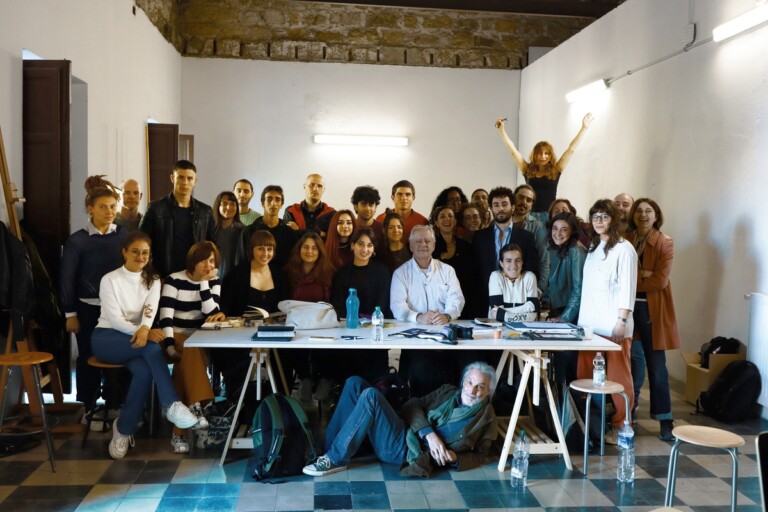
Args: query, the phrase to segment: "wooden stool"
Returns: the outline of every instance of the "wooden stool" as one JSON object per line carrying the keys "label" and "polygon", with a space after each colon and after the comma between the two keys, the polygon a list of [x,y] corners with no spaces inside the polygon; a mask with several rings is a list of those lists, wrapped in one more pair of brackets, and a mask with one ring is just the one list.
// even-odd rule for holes
{"label": "wooden stool", "polygon": [[584,478],[587,478],[588,464],[588,456],[590,424],[590,408],[592,395],[597,394],[601,396],[601,411],[600,450],[600,455],[604,456],[605,418],[605,396],[611,394],[621,394],[624,398],[626,405],[627,414],[631,414],[630,405],[628,396],[624,392],[623,385],[615,382],[606,380],[605,384],[601,386],[595,386],[592,379],[581,379],[570,382],[570,389],[587,394],[585,413],[585,426],[584,459]]}
{"label": "wooden stool", "polygon": [[[92,410],[86,414],[87,425],[83,435],[82,446],[85,447],[90,430],[91,424],[94,419],[101,421],[106,425],[109,419],[107,406],[96,406],[95,404],[104,389],[100,385],[95,394],[91,403],[93,406]],[[90,356],[87,362],[88,365],[102,370],[105,374],[105,379],[109,378],[109,374],[119,369],[126,368],[121,364],[106,363],[99,360],[94,356]],[[154,414],[154,387],[153,385],[150,400],[150,414],[148,430],[150,438],[153,432]],[[127,391],[117,386],[121,397],[125,400],[127,395]],[[102,414],[98,418],[98,413]]]}
{"label": "wooden stool", "polygon": [[731,511],[735,512],[737,501],[738,448],[745,444],[745,440],[737,435],[720,429],[704,426],[685,425],[674,428],[672,432],[676,439],[671,449],[665,499],[665,507],[673,506],[676,475],[676,467],[679,448],[682,442],[700,446],[722,449],[730,454],[733,462],[732,471]]}
{"label": "wooden stool", "polygon": [[[42,432],[45,435],[50,461],[52,471],[56,472],[54,451],[48,418],[45,409],[44,400],[40,383],[40,365],[52,361],[53,357],[50,353],[40,352],[23,352],[0,355],[0,366],[7,366],[7,377],[5,383],[3,394],[3,401],[0,405],[0,431],[5,420],[4,414],[5,406],[7,402],[8,384],[11,380],[13,368],[17,366],[22,367],[31,366],[36,397],[39,401],[41,414],[42,428],[25,432],[23,434],[15,433],[4,433],[1,435],[24,435]],[[30,408],[30,417],[32,412]]]}

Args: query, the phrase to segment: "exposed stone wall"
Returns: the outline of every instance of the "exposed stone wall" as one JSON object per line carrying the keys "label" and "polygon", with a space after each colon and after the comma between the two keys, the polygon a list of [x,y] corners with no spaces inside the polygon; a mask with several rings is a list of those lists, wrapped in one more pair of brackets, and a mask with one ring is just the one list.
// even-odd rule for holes
{"label": "exposed stone wall", "polygon": [[136,5],[144,11],[163,36],[181,53],[183,53],[183,38],[180,31],[179,9],[177,0],[135,0]]}
{"label": "exposed stone wall", "polygon": [[173,0],[138,0],[137,4],[145,10],[167,39],[188,56],[312,62],[334,62],[467,68],[520,69],[524,64],[529,46],[556,46],[595,20],[588,18],[403,8],[281,0],[178,0],[177,14],[172,13],[177,2]]}

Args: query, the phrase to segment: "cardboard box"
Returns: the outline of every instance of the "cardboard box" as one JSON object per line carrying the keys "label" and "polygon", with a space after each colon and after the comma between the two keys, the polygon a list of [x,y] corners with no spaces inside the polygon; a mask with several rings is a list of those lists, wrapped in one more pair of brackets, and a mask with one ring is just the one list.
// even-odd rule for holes
{"label": "cardboard box", "polygon": [[726,365],[733,361],[746,359],[744,354],[715,354],[710,356],[708,369],[701,368],[700,363],[700,353],[680,352],[687,366],[686,374],[685,400],[695,405],[700,393],[707,390],[715,379],[719,376]]}

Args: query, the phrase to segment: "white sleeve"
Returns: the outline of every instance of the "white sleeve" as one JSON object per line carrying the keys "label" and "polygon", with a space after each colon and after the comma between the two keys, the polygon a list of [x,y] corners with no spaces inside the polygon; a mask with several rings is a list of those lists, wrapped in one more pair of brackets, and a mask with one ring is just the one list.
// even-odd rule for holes
{"label": "white sleeve", "polygon": [[445,279],[448,286],[444,313],[449,315],[453,321],[460,316],[464,306],[465,300],[459,282],[454,269],[450,266],[446,264],[442,266],[442,271],[445,272]]}
{"label": "white sleeve", "polygon": [[120,296],[119,286],[116,286],[109,273],[101,279],[99,295],[101,303],[101,315],[107,319],[112,329],[128,334],[133,335],[137,329],[137,325],[125,318],[121,304],[124,298]]}
{"label": "white sleeve", "polygon": [[142,320],[141,324],[151,329],[156,315],[157,315],[159,302],[161,291],[160,279],[156,279],[152,284],[148,292],[145,302],[142,315]]}
{"label": "white sleeve", "polygon": [[619,286],[617,299],[618,305],[618,309],[626,309],[630,311],[634,310],[634,304],[636,296],[638,262],[637,255],[633,247],[629,242],[623,241],[620,245],[622,250],[617,254],[618,258],[617,265],[617,274]]}
{"label": "white sleeve", "polygon": [[415,322],[419,312],[411,310],[407,301],[408,294],[407,292],[408,286],[406,282],[406,275],[407,273],[403,267],[409,263],[405,263],[400,268],[396,269],[392,276],[390,288],[390,308],[395,319],[403,321]]}

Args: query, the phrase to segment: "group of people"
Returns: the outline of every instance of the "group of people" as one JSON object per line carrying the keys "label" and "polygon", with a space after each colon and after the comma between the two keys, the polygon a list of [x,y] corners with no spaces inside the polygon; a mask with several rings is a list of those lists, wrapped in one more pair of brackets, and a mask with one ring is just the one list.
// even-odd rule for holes
{"label": "group of people", "polygon": [[[351,195],[351,208],[337,210],[322,201],[326,183],[318,173],[306,176],[303,201],[286,207],[282,187],[268,184],[261,193],[262,214],[249,207],[255,191],[246,178],[216,196],[212,208],[192,197],[198,171],[190,161],[178,161],[171,175],[174,190],[167,196],[152,202],[143,216],[137,212],[142,193],[133,179],[122,184],[122,209],[117,212],[118,189],[99,176],[86,181],[88,226],[72,235],[63,249],[61,296],[69,331],[76,333],[79,352],[77,368],[78,399],[90,405],[100,378],[85,362],[92,353],[105,362],[125,364],[133,375],[131,390],[113,432],[110,455],[122,458],[133,438],[152,379],[175,427],[171,443],[177,453],[190,450],[184,429],[206,424],[201,410],[214,396],[207,369],[221,375],[228,391],[241,387],[248,360],[238,349],[204,351],[184,346],[184,340],[204,322],[242,315],[252,305],[274,312],[284,299],[331,302],[341,319],[347,316],[345,300],[351,287],[358,291],[360,316],[370,316],[378,305],[388,318],[440,326],[461,318],[492,317],[501,321],[529,321],[548,309],[548,320],[579,323],[621,345],[622,350],[606,354],[608,379],[622,383],[634,405],[648,367],[651,395],[651,416],[660,421],[660,438],[671,439],[672,418],[664,351],[680,346],[669,281],[673,250],[672,240],[659,231],[663,221],[660,207],[650,198],[633,199],[625,194],[594,202],[585,223],[567,199],[557,197],[557,182],[593,118],[590,114],[560,160],[547,142],[536,144],[528,163],[505,134],[503,119],[496,126],[528,183],[512,188],[476,189],[469,197],[456,185],[440,192],[428,217],[413,210],[416,191],[411,181],[399,180],[391,188],[392,207],[375,216],[382,197],[372,186],[358,186]],[[306,351],[289,349],[280,351],[287,373],[308,394],[323,398],[332,382],[346,382],[337,411],[329,424],[328,455],[306,471],[313,475],[341,469],[367,434],[381,459],[413,462],[424,457],[442,466],[461,466],[460,459],[441,435],[440,421],[462,416],[464,427],[494,415],[486,400],[494,384],[487,363],[496,363],[497,354],[474,351],[402,351],[399,370],[416,396],[426,395],[416,412],[405,414],[406,423],[391,417],[384,434],[371,433],[383,419],[366,417],[356,405],[382,401],[366,383],[388,372],[387,351]],[[558,377],[564,382],[591,375],[593,353],[565,354],[556,360]],[[616,398],[612,427],[619,427],[631,412]],[[470,418],[448,406],[468,406],[484,403]],[[167,374],[166,359],[174,363],[172,380]],[[461,379],[462,389],[442,388]],[[111,340],[119,340],[123,347],[111,350]],[[356,414],[362,415],[356,428],[350,424]],[[484,421],[478,439],[486,437]]]}

